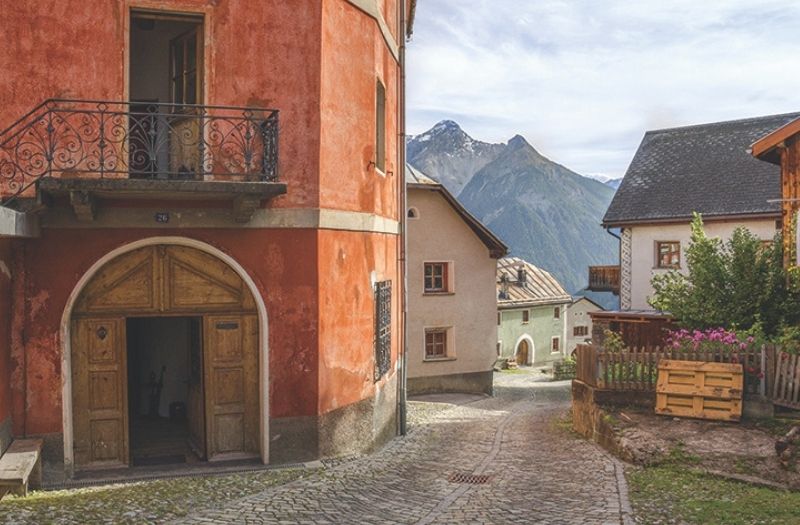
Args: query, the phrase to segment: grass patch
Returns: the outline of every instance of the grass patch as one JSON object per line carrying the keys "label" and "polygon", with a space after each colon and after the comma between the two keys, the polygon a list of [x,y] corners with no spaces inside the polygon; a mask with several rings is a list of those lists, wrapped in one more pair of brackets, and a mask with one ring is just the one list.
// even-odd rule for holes
{"label": "grass patch", "polygon": [[678,463],[666,463],[659,466],[627,472],[631,500],[639,523],[679,523],[719,525],[787,524],[797,524],[800,516],[800,494],[773,490],[725,480],[689,471]]}
{"label": "grass patch", "polygon": [[754,424],[755,427],[761,429],[774,436],[779,437],[785,436],[794,426],[800,425],[800,420],[775,417],[773,418],[765,418],[756,420]]}
{"label": "grass patch", "polygon": [[576,436],[580,436],[574,431],[573,424],[573,415],[571,410],[563,413],[559,416],[554,418],[550,421],[551,428],[557,432],[565,433]]}
{"label": "grass patch", "polygon": [[4,523],[157,523],[185,516],[191,512],[220,505],[235,499],[259,492],[272,486],[289,482],[308,474],[304,469],[265,471],[228,475],[137,482],[125,484],[55,491],[35,491],[26,498],[6,496],[0,504],[0,515]]}
{"label": "grass patch", "polygon": [[662,465],[683,466],[688,465],[695,465],[701,462],[701,457],[686,451],[684,443],[679,442],[671,448],[667,455],[660,463]]}
{"label": "grass patch", "polygon": [[516,369],[501,369],[499,373],[503,374],[507,374],[511,375],[516,374],[527,374],[531,372],[518,368]]}

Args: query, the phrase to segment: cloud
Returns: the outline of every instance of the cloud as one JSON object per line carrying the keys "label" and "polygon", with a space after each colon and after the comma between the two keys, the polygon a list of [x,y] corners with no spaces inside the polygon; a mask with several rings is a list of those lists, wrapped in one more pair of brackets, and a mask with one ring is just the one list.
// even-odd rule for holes
{"label": "cloud", "polygon": [[800,4],[785,0],[763,0],[757,4],[740,0],[603,1],[575,0],[420,0],[413,39],[408,50],[409,132],[420,133],[442,118],[453,118],[477,139],[502,142],[519,132],[545,154],[577,171],[622,176],[645,130],[650,129],[800,110],[800,99],[796,94],[800,73],[796,56],[800,41],[795,28],[800,27]]}

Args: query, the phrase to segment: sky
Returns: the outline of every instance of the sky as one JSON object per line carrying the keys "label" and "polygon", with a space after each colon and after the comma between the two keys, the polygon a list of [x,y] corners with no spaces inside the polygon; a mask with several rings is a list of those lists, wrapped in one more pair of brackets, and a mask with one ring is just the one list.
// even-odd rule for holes
{"label": "sky", "polygon": [[503,143],[519,132],[544,155],[584,175],[623,176],[646,130],[800,111],[800,2],[791,0],[429,0],[418,0],[414,32],[407,51],[408,132],[419,135],[444,118],[455,120],[475,139]]}

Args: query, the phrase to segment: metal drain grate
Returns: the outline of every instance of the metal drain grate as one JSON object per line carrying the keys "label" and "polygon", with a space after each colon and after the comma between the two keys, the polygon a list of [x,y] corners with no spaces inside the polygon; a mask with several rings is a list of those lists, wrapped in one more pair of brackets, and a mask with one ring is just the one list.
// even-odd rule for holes
{"label": "metal drain grate", "polygon": [[485,484],[491,479],[491,475],[479,475],[460,473],[453,473],[448,476],[448,481],[452,483],[469,484]]}

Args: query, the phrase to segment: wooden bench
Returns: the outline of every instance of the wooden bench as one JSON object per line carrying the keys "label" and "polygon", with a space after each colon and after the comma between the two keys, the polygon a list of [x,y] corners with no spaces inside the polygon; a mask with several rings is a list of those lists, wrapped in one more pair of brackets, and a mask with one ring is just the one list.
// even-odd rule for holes
{"label": "wooden bench", "polygon": [[13,441],[4,454],[0,458],[0,499],[9,491],[21,496],[27,496],[29,484],[33,488],[40,488],[42,475],[41,460],[42,439],[18,439]]}

